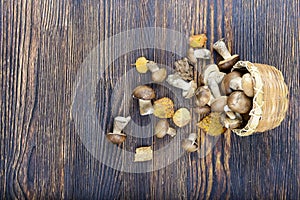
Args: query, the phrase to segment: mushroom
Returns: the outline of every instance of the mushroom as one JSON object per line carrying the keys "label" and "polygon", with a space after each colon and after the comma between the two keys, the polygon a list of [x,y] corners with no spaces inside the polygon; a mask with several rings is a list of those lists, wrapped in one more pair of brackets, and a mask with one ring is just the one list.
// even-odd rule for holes
{"label": "mushroom", "polygon": [[143,115],[148,115],[153,113],[153,107],[151,102],[152,101],[150,100],[155,98],[155,94],[154,90],[150,87],[145,85],[141,85],[141,86],[136,87],[133,92],[133,97],[138,99],[139,101],[139,105],[140,115],[145,116]]}
{"label": "mushroom", "polygon": [[171,136],[172,137],[174,137],[176,135],[176,131],[175,129],[170,127],[168,121],[166,119],[162,119],[158,121],[155,127],[154,132],[157,138],[162,138],[167,134]]}
{"label": "mushroom", "polygon": [[148,68],[152,73],[152,76],[151,77],[154,82],[160,82],[164,81],[167,75],[167,73],[166,68],[159,68],[157,64],[155,63],[156,62],[150,61],[146,64]]}
{"label": "mushroom", "polygon": [[223,79],[225,75],[225,73],[221,72],[220,71],[217,65],[213,64],[209,64],[211,65],[208,65],[204,72],[204,75],[203,80],[205,85],[208,85],[209,89],[210,88],[212,95],[213,93],[214,98],[220,97],[221,95],[219,87],[219,85]]}
{"label": "mushroom", "polygon": [[221,118],[221,122],[224,126],[225,128],[230,129],[234,129],[240,127],[242,123],[242,121],[236,118],[237,119],[231,119],[228,117],[225,116],[227,115],[222,115]]}
{"label": "mushroom", "polygon": [[225,71],[229,71],[232,67],[233,65],[239,61],[239,55],[231,55],[229,52],[223,39],[221,39],[214,43],[213,47],[224,59],[224,60],[219,62],[218,65],[220,69],[220,70]]}
{"label": "mushroom", "polygon": [[182,89],[183,91],[182,93],[183,97],[188,98],[190,98],[195,95],[194,94],[197,87],[197,85],[194,80],[193,80],[189,82],[184,81],[178,74],[171,74],[170,76],[169,74],[166,80],[168,83],[174,87]]}
{"label": "mushroom", "polygon": [[238,77],[242,77],[242,74],[240,72],[236,71],[233,71],[225,75],[221,83],[221,92],[225,95],[229,95],[232,91],[232,89],[230,87],[230,81],[235,78]]}
{"label": "mushroom", "polygon": [[122,131],[127,125],[131,119],[131,117],[129,116],[125,118],[126,117],[116,116],[114,120],[113,131],[112,133],[108,133],[106,136],[108,140],[115,144],[119,144],[124,142],[126,138],[126,134],[122,133]]}
{"label": "mushroom", "polygon": [[194,49],[193,48],[189,48],[187,52],[187,58],[190,63],[195,66],[197,64],[197,60],[194,53]]}
{"label": "mushroom", "polygon": [[231,119],[236,119],[237,117],[235,113],[227,106],[229,105],[225,105],[224,108],[224,110],[227,116]]}
{"label": "mushroom", "polygon": [[249,97],[253,97],[254,95],[253,80],[250,74],[251,73],[247,73],[240,77],[236,77],[231,80],[229,84],[230,88],[234,90],[241,90]]}
{"label": "mushroom", "polygon": [[202,107],[206,105],[210,101],[211,97],[211,92],[208,87],[209,86],[202,86],[198,88],[197,89],[195,92],[196,99],[195,102],[197,106]]}
{"label": "mushroom", "polygon": [[206,49],[205,49],[201,48],[203,49],[198,49],[194,50],[194,55],[196,58],[205,59],[209,59],[211,58],[211,54],[210,50]]}
{"label": "mushroom", "polygon": [[214,112],[223,112],[224,110],[224,106],[226,106],[227,102],[227,96],[221,96],[217,98],[212,101],[211,106],[211,111]]}
{"label": "mushroom", "polygon": [[194,110],[196,113],[203,115],[208,114],[211,110],[209,106],[204,106],[200,107],[195,107]]}
{"label": "mushroom", "polygon": [[174,105],[173,101],[170,98],[164,97],[159,99],[155,101],[154,102],[154,109],[153,113],[156,117],[161,118],[171,118],[174,114]]}
{"label": "mushroom", "polygon": [[245,94],[249,97],[253,97],[254,95],[254,83],[253,83],[254,81],[251,75],[249,74],[251,73],[247,73],[243,75],[242,78],[242,87]]}
{"label": "mushroom", "polygon": [[190,152],[194,152],[198,150],[198,144],[196,143],[197,135],[196,133],[192,133],[190,134],[189,134],[188,138],[182,140],[182,148],[187,151]]}
{"label": "mushroom", "polygon": [[175,113],[173,117],[173,122],[174,122],[176,126],[181,127],[182,127],[188,124],[191,120],[191,116],[190,111],[186,108],[182,108],[178,109]]}
{"label": "mushroom", "polygon": [[245,95],[242,91],[236,91],[232,93],[231,93],[229,97],[228,96],[227,104],[229,108],[233,111],[241,114],[245,114],[245,113],[249,112],[252,106],[252,102],[250,98]]}

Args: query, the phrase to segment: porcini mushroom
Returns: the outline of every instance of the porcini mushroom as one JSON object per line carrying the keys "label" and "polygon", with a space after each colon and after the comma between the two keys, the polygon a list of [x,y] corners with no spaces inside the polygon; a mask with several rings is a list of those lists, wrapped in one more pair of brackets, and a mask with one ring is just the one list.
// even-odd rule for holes
{"label": "porcini mushroom", "polygon": [[190,134],[189,134],[188,138],[182,140],[182,148],[188,152],[194,152],[198,150],[198,144],[196,142],[197,138],[197,134],[196,133],[192,133]]}
{"label": "porcini mushroom", "polygon": [[203,115],[208,114],[211,110],[209,106],[204,106],[200,107],[196,107],[192,110],[195,110],[193,111],[201,115]]}
{"label": "porcini mushroom", "polygon": [[223,39],[221,39],[214,43],[213,48],[222,56],[224,60],[219,62],[218,65],[220,69],[220,70],[225,71],[229,71],[232,67],[233,65],[239,61],[239,55],[231,55],[229,52]]}
{"label": "porcini mushroom", "polygon": [[162,138],[167,134],[171,136],[172,137],[174,137],[176,135],[176,131],[175,129],[170,127],[168,121],[166,119],[162,119],[158,121],[156,125],[154,130],[154,134],[155,134],[157,138]]}
{"label": "porcini mushroom", "polygon": [[231,93],[228,98],[227,100],[227,104],[229,108],[233,111],[241,114],[245,114],[245,113],[249,112],[252,107],[252,102],[250,98],[245,95],[242,91],[236,91],[232,93]]}
{"label": "porcini mushroom", "polygon": [[154,82],[160,82],[164,81],[167,75],[167,73],[166,68],[159,68],[157,64],[155,63],[156,62],[150,61],[146,64],[148,68],[152,73],[152,76],[151,77]]}
{"label": "porcini mushroom", "polygon": [[237,119],[231,119],[225,115],[222,115],[221,118],[221,122],[225,128],[230,129],[235,129],[241,126],[242,122],[242,121],[236,118]]}
{"label": "porcini mushroom", "polygon": [[223,112],[224,110],[224,106],[226,106],[227,102],[227,96],[221,96],[217,98],[212,101],[211,106],[211,111],[214,112]]}
{"label": "porcini mushroom", "polygon": [[193,80],[189,82],[184,81],[178,74],[171,74],[170,76],[169,74],[166,80],[168,83],[174,87],[182,89],[183,91],[182,93],[183,97],[188,98],[190,98],[195,95],[194,94],[197,87],[197,84]]}
{"label": "porcini mushroom", "polygon": [[254,95],[253,80],[250,74],[251,73],[247,73],[240,77],[236,77],[231,80],[230,79],[229,87],[234,90],[240,90],[244,92],[248,97],[253,97]]}
{"label": "porcini mushroom", "polygon": [[151,100],[155,98],[155,94],[154,90],[150,87],[145,85],[141,85],[141,86],[136,87],[133,92],[133,97],[138,99],[139,101],[139,105],[140,115],[145,116],[143,115],[148,115],[153,113],[153,107],[151,101]]}
{"label": "porcini mushroom", "polygon": [[106,136],[108,140],[115,144],[119,144],[124,142],[126,138],[126,134],[122,133],[122,131],[127,125],[131,119],[131,117],[129,116],[125,118],[125,117],[118,116],[114,118],[113,132],[112,133],[108,133]]}
{"label": "porcini mushroom", "polygon": [[238,77],[242,77],[242,74],[240,72],[236,71],[233,71],[225,75],[221,83],[221,92],[225,95],[230,95],[228,94],[232,93],[232,89],[230,87],[230,81],[235,78]]}
{"label": "porcini mushroom", "polygon": [[202,86],[196,89],[198,90],[195,91],[195,95],[196,99],[195,102],[197,106],[202,107],[206,105],[210,101],[211,97],[211,93],[208,87],[209,86]]}
{"label": "porcini mushroom", "polygon": [[210,89],[212,94],[213,94],[214,98],[220,97],[221,95],[220,88],[219,90],[219,85],[223,79],[225,75],[225,73],[221,72],[220,71],[217,65],[213,64],[211,64],[207,66],[204,72],[203,80],[206,86],[207,84]]}
{"label": "porcini mushroom", "polygon": [[254,88],[253,79],[251,75],[249,74],[251,73],[247,73],[243,75],[242,78],[242,87],[245,94],[249,97],[253,97],[254,95]]}

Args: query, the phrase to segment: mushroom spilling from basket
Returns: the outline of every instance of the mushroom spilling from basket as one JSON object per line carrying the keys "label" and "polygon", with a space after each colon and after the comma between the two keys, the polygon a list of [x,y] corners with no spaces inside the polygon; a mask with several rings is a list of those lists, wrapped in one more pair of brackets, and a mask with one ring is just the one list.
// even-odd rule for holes
{"label": "mushroom spilling from basket", "polygon": [[[224,59],[217,64],[212,63],[201,67],[201,73],[198,77],[193,75],[197,74],[198,64],[211,60],[211,52],[204,47],[208,38],[203,34],[190,36],[190,42],[186,57],[179,60],[175,61],[174,66],[175,73],[168,75],[166,68],[159,68],[157,64],[153,61],[149,61],[144,57],[139,57],[134,64],[138,73],[144,74],[150,71],[152,82],[159,83],[165,81],[169,84],[172,89],[181,91],[182,98],[191,99],[195,104],[189,108],[182,108],[174,109],[178,105],[175,105],[172,99],[163,96],[157,97],[153,88],[145,85],[138,86],[133,90],[132,97],[138,101],[140,114],[141,116],[153,114],[159,120],[153,128],[153,134],[158,138],[163,138],[167,135],[175,137],[180,129],[193,121],[191,111],[199,115],[198,123],[191,125],[197,127],[208,135],[215,136],[221,135],[227,130],[232,131],[241,136],[247,136],[257,132],[263,132],[277,127],[285,117],[288,106],[288,89],[285,83],[281,72],[274,67],[269,65],[253,63],[246,61],[240,61],[239,55],[231,55],[223,39],[219,40],[213,44],[213,48]],[[121,132],[129,122],[130,117],[126,118],[119,116],[115,118],[115,124],[113,132],[108,134],[107,137],[112,143],[119,144],[125,141],[126,137],[125,133]],[[187,138],[182,140],[182,148],[189,152],[198,151],[197,133],[191,133]],[[139,154],[139,159],[134,159],[137,162],[150,160],[151,156],[147,156],[143,159],[142,151],[137,151]],[[175,127],[170,126],[171,120]]]}

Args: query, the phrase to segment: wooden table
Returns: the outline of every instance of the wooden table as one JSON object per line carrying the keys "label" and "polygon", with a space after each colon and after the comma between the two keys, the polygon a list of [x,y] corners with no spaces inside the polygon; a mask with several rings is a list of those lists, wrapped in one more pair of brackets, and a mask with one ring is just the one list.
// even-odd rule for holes
{"label": "wooden table", "polygon": [[[217,199],[221,198],[242,199],[300,199],[299,184],[300,179],[299,154],[299,98],[300,10],[299,0],[204,0],[186,1],[180,0],[158,1],[82,1],[78,0],[54,1],[8,1],[2,0],[0,4],[0,64],[1,68],[0,107],[1,114],[0,161],[0,190],[1,198],[21,198],[27,199],[47,197],[53,199],[164,199]],[[165,28],[179,32],[187,39],[190,34],[206,33],[208,37],[207,48],[212,50],[212,43],[221,38],[225,38],[231,52],[239,54],[241,59],[275,66],[282,72],[290,92],[290,101],[286,119],[278,128],[248,137],[240,137],[232,133],[221,136],[208,154],[201,157],[199,152],[189,154],[185,153],[161,169],[155,169],[161,156],[156,154],[148,172],[133,173],[130,167],[125,171],[108,166],[88,150],[80,135],[76,120],[79,116],[72,115],[74,92],[78,79],[82,78],[82,63],[100,43],[126,31],[146,27]],[[111,103],[113,93],[120,78],[131,70],[135,59],[142,55],[170,67],[180,56],[168,51],[150,48],[128,51],[112,63],[107,63],[108,57],[99,56],[99,62],[110,65],[92,90],[97,91],[93,100],[98,118],[95,122],[103,131],[96,134],[103,136],[106,132],[111,131],[114,114],[135,113],[124,106],[125,101],[133,101],[125,97]],[[128,136],[125,143],[117,147],[122,153],[102,154],[110,163],[126,167],[125,154],[134,152],[135,147],[145,145],[154,145],[155,151],[175,140],[169,137],[159,140],[151,136],[144,138]],[[115,40],[112,46],[105,46],[101,51],[106,51],[106,55],[112,54],[122,42]],[[196,128],[194,124],[181,131],[178,137],[184,137]],[[177,142],[170,157],[179,155],[180,143]],[[217,54],[213,53],[214,62],[221,59]],[[164,43],[168,39],[168,35],[164,35],[160,43]],[[86,127],[86,134],[91,130],[92,123]],[[139,38],[131,38],[132,42],[137,42]],[[105,151],[105,147],[101,146],[100,150]],[[143,78],[136,80],[143,83]],[[102,139],[100,145],[106,142]]]}

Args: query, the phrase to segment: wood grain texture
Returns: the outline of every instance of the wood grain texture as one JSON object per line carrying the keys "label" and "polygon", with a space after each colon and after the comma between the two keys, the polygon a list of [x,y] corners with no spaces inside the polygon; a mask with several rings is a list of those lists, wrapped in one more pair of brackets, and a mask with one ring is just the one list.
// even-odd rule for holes
{"label": "wood grain texture", "polygon": [[[148,0],[136,1],[132,0],[122,1],[68,0],[64,1],[10,0],[0,0],[0,7],[0,114],[1,118],[0,155],[0,199],[14,198],[27,199],[46,198],[59,199],[226,199],[300,199],[300,165],[299,161],[300,127],[299,119],[300,53],[300,2],[296,0],[196,0],[192,1],[174,0],[156,1]],[[89,153],[78,134],[78,130],[70,114],[72,107],[73,89],[83,61],[100,42],[124,31],[144,27],[159,27],[172,29],[180,32],[187,37],[195,33],[206,33],[208,37],[207,48],[211,50],[213,42],[224,37],[231,51],[240,55],[243,60],[274,65],[282,72],[290,91],[290,102],[287,116],[279,128],[244,138],[227,132],[222,136],[207,156],[200,158],[200,153],[185,154],[171,164],[161,169],[144,173],[131,173],[119,171],[105,165]],[[171,65],[179,56],[159,49],[138,49],[129,52],[115,60],[99,82],[96,96],[98,113],[103,128],[107,131],[112,128],[113,115],[134,112],[124,105],[130,100],[126,97],[120,99],[120,109],[114,109],[110,101],[113,90],[122,75],[128,73],[134,60],[142,54],[159,63]],[[171,138],[159,140],[153,137],[144,138],[128,137],[125,143],[119,147],[133,152],[137,145],[154,145],[154,150],[158,150],[170,142]],[[116,153],[108,156],[115,163],[124,162],[125,155]],[[154,168],[158,166],[161,158],[157,156],[152,163]],[[106,64],[110,58],[100,57],[99,62]],[[186,127],[186,133],[197,130],[194,126]],[[220,60],[219,56],[214,52],[211,62]],[[106,46],[104,50],[110,55],[114,53],[112,49]],[[173,150],[174,154],[179,153],[180,143]],[[203,144],[208,150],[212,144],[208,142]],[[204,132],[199,132],[199,139],[204,138]],[[169,91],[165,88],[161,88],[161,94]],[[116,46],[121,41],[113,41]]]}

